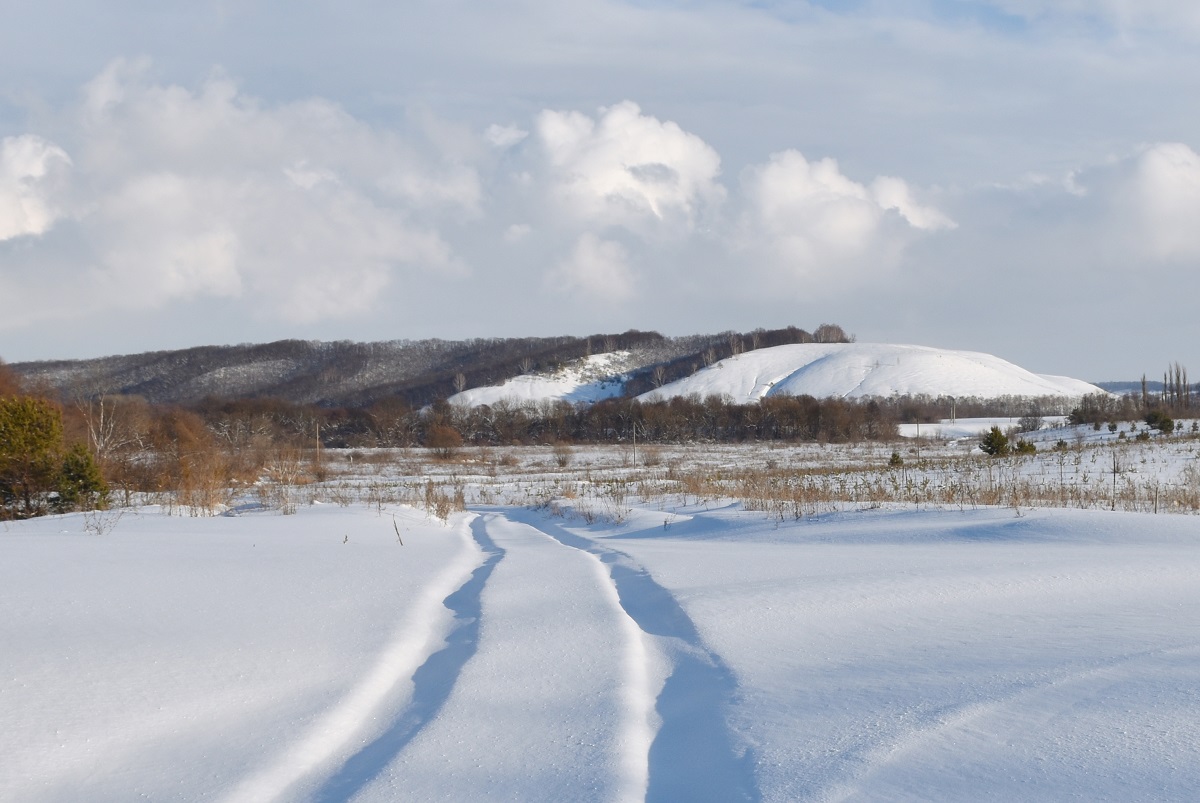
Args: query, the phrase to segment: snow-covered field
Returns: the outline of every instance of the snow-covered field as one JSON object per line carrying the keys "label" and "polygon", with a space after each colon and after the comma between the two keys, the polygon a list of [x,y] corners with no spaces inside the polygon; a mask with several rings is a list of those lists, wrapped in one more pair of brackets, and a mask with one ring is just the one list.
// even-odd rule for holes
{"label": "snow-covered field", "polygon": [[[1200,535],[1195,516],[976,506],[853,505],[798,519],[769,516],[731,500],[689,495],[620,499],[602,477],[604,454],[580,449],[567,470],[528,458],[497,479],[452,470],[477,502],[488,484],[548,482],[563,491],[550,506],[477,505],[442,522],[413,507],[382,503],[307,504],[294,516],[252,507],[217,517],[180,517],[151,506],[103,520],[76,515],[0,525],[0,799],[18,801],[654,800],[659,801],[1196,799],[1200,792]],[[565,478],[572,470],[588,478],[616,515],[600,516]],[[698,467],[784,456],[736,448],[695,457]],[[1183,440],[1172,458],[1141,463],[1166,475],[1195,458]]]}
{"label": "snow-covered field", "polygon": [[[977,439],[995,425],[1004,431],[1017,426],[1021,416],[1007,416],[1009,417],[966,418],[922,424],[900,424],[898,428],[900,436],[906,438],[937,438],[950,440]],[[1043,427],[1060,427],[1065,425],[1067,416],[1044,416]]]}

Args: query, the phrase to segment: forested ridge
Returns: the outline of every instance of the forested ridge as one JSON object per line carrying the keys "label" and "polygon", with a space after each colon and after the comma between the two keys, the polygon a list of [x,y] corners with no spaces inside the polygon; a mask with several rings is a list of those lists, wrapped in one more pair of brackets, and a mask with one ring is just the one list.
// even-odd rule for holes
{"label": "forested ridge", "polygon": [[631,372],[626,391],[629,396],[687,375],[712,362],[746,350],[803,342],[845,342],[849,338],[838,325],[824,324],[811,333],[793,326],[782,329],[667,337],[653,331],[556,337],[404,340],[366,343],[285,340],[272,343],[212,346],[90,359],[15,363],[10,366],[26,384],[64,395],[135,395],[154,403],[195,404],[207,398],[238,399],[272,398],[298,404],[360,408],[391,398],[418,407],[452,395],[457,389],[493,385],[520,374],[546,372],[590,354],[617,351],[630,351]]}

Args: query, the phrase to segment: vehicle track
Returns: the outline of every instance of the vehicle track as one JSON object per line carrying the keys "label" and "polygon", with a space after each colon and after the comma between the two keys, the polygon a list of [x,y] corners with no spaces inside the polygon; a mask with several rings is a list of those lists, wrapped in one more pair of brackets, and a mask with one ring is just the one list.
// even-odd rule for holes
{"label": "vehicle track", "polygon": [[761,798],[754,776],[752,752],[735,746],[725,717],[737,691],[736,678],[720,656],[708,649],[689,616],[673,595],[625,553],[572,532],[536,513],[515,511],[510,515],[529,524],[562,544],[594,556],[605,567],[622,609],[671,663],[654,705],[661,724],[649,748],[646,801],[755,801]]}
{"label": "vehicle track", "polygon": [[386,730],[355,753],[331,776],[324,782],[311,799],[317,803],[336,803],[349,800],[378,776],[427,723],[433,720],[450,695],[464,666],[477,652],[482,611],[481,595],[498,562],[504,558],[506,552],[489,538],[482,517],[471,520],[471,535],[487,557],[464,584],[444,599],[443,604],[454,616],[454,625],[445,637],[444,646],[431,654],[412,676],[413,691],[408,703]]}
{"label": "vehicle track", "polygon": [[[489,563],[479,566],[478,552],[465,521],[458,525],[457,535],[463,540],[463,550],[425,588],[413,609],[404,612],[398,629],[375,663],[341,701],[320,717],[271,764],[250,775],[221,799],[225,803],[265,803],[269,801],[296,799],[303,787],[318,783],[322,800],[347,798],[330,796],[333,781],[350,792],[347,779],[339,769],[324,783],[318,780],[340,753],[344,754],[352,743],[368,731],[383,709],[392,703],[404,681],[412,679],[417,692],[416,676],[436,651],[446,631],[454,626],[448,622],[442,606],[465,589],[469,595],[476,578]],[[365,749],[356,752],[351,761],[359,760],[365,769],[373,768],[374,760],[362,757]],[[413,706],[416,698],[410,693],[400,705],[406,711]],[[370,742],[379,742],[386,734]]]}

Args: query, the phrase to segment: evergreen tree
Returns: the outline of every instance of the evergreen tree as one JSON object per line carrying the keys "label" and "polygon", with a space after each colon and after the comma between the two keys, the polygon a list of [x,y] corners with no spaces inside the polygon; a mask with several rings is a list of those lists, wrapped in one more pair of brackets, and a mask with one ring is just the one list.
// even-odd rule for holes
{"label": "evergreen tree", "polygon": [[49,494],[54,489],[61,472],[63,432],[61,414],[52,404],[44,400],[25,396],[0,397],[0,517],[27,518],[45,513]]}
{"label": "evergreen tree", "polygon": [[69,449],[64,457],[57,485],[58,494],[54,506],[57,512],[67,512],[75,510],[92,510],[103,506],[107,503],[108,489],[98,466],[87,449],[83,444],[77,443]]}
{"label": "evergreen tree", "polygon": [[980,441],[980,447],[983,452],[989,455],[996,456],[1003,456],[1009,454],[1010,450],[1009,438],[1002,432],[998,426],[993,426],[988,432],[983,435]]}

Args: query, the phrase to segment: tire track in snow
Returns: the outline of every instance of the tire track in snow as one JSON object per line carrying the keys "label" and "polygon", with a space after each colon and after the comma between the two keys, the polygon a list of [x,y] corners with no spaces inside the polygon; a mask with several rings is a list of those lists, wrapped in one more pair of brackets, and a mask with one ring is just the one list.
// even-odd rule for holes
{"label": "tire track in snow", "polygon": [[[621,689],[622,720],[621,727],[621,776],[616,797],[620,801],[638,801],[646,798],[649,781],[649,754],[659,722],[655,709],[655,688],[662,683],[661,674],[652,668],[647,635],[623,607],[608,570],[597,554],[585,550],[582,555],[591,563],[598,588],[618,615],[625,644],[622,665],[623,682]],[[539,527],[527,525],[562,548],[574,553],[577,549]]]}
{"label": "tire track in snow", "polygon": [[645,635],[653,638],[673,665],[654,704],[661,724],[649,747],[646,760],[648,774],[645,801],[756,801],[761,799],[753,772],[753,756],[749,751],[737,752],[724,715],[738,686],[732,672],[720,657],[706,648],[695,626],[674,596],[628,555],[571,532],[543,519],[509,514],[512,518],[535,528],[556,541],[594,556],[604,566],[620,607]]}
{"label": "tire track in snow", "polygon": [[437,714],[449,697],[463,667],[477,651],[482,611],[481,595],[494,569],[506,553],[489,538],[482,516],[471,521],[471,535],[487,557],[462,586],[443,600],[443,604],[453,615],[455,624],[445,638],[445,646],[430,655],[412,676],[413,690],[409,704],[386,730],[352,756],[320,788],[312,798],[317,803],[335,803],[348,800],[372,781]]}
{"label": "tire track in snow", "polygon": [[[471,530],[459,524],[459,533],[465,548],[423,591],[416,605],[406,613],[403,625],[365,676],[337,705],[318,719],[297,742],[272,764],[246,778],[231,792],[220,798],[225,803],[261,803],[277,800],[323,770],[327,771],[331,761],[361,734],[401,683],[410,678],[415,685],[410,700],[416,700],[416,675],[435,653],[430,653],[438,642],[445,616],[439,609],[461,591],[471,586],[486,567],[483,582],[502,555],[490,555],[481,566],[474,546],[480,542],[472,537],[475,523],[471,520]],[[343,772],[351,763],[347,762],[317,792],[324,796],[336,778],[339,788],[348,788]],[[465,596],[478,600],[479,590],[471,588]],[[363,758],[356,768],[370,769],[371,762]],[[351,762],[367,751],[365,747],[351,758]],[[408,711],[414,703],[409,702],[403,709]],[[379,736],[368,748],[384,738]]]}

